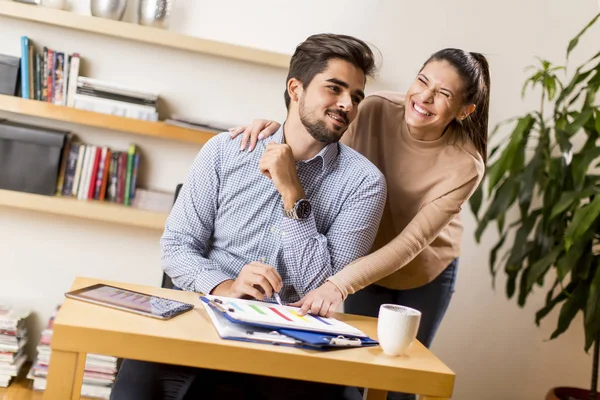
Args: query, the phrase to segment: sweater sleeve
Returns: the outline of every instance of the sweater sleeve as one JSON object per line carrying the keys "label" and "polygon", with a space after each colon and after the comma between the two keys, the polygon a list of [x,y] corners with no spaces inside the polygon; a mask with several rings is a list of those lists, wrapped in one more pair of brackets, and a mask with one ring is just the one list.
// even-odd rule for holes
{"label": "sweater sleeve", "polygon": [[471,172],[471,178],[466,182],[450,192],[424,205],[402,232],[387,244],[378,250],[364,257],[358,259],[333,276],[328,279],[340,289],[345,299],[348,294],[352,294],[373,283],[395,272],[406,265],[436,238],[442,230],[461,210],[463,204],[473,194],[483,175]]}

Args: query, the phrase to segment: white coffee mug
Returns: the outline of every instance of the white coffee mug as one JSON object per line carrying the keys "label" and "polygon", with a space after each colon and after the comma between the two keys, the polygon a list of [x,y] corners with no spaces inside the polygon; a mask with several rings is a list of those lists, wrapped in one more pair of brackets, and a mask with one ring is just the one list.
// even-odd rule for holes
{"label": "white coffee mug", "polygon": [[378,341],[384,353],[395,356],[402,355],[406,352],[416,337],[420,322],[421,312],[411,308],[394,304],[384,304],[380,306],[378,318]]}

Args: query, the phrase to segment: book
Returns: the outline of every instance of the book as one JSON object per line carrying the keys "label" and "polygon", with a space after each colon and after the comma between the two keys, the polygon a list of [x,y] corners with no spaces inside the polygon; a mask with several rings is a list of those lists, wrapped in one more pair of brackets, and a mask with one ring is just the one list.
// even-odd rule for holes
{"label": "book", "polygon": [[159,94],[157,93],[138,90],[130,87],[87,77],[79,76],[77,82],[79,87],[92,89],[102,91],[109,93],[120,94],[126,96],[134,97],[147,100],[154,102],[158,100]]}
{"label": "book", "polygon": [[26,36],[22,36],[21,39],[21,97],[25,99],[29,99],[29,63],[29,38]]}
{"label": "book", "polygon": [[16,330],[22,323],[30,314],[30,310],[26,309],[22,309],[6,306],[0,305],[0,329],[8,330],[12,329]]}
{"label": "book", "polygon": [[133,170],[134,160],[136,152],[136,148],[134,144],[131,144],[128,151],[127,156],[127,165],[125,181],[124,196],[124,205],[128,206],[130,205],[131,185],[132,176]]}
{"label": "book", "polygon": [[79,77],[80,63],[80,57],[78,53],[73,53],[71,56],[69,75],[67,92],[66,99],[67,97],[67,106],[73,107],[74,103],[74,97],[76,93],[78,77]]}

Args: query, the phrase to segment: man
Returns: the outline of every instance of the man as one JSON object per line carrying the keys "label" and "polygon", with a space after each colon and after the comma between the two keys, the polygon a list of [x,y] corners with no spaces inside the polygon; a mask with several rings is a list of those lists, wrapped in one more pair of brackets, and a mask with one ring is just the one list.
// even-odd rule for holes
{"label": "man", "polygon": [[[274,301],[273,295],[279,292],[282,302],[295,302],[352,261],[367,254],[373,242],[385,203],[386,189],[384,177],[366,158],[338,142],[357,112],[358,105],[364,97],[366,78],[374,69],[373,53],[363,41],[344,35],[322,34],[312,36],[298,46],[291,60],[285,95],[287,118],[281,129],[252,152],[242,152],[239,139],[231,141],[227,133],[216,136],[205,145],[195,160],[167,222],[161,241],[163,267],[176,286],[185,290],[232,297]],[[343,398],[343,387],[171,366],[125,360],[113,389],[113,399],[153,399],[214,398],[216,388],[230,382],[244,390],[240,395],[260,398],[280,398],[283,388],[293,384],[296,389],[285,391],[300,396]],[[233,398],[236,394],[228,393],[224,398]]]}

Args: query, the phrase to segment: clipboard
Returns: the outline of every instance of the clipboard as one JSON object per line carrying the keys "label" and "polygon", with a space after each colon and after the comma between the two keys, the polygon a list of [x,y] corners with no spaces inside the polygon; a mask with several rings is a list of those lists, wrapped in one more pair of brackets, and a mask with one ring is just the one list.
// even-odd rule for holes
{"label": "clipboard", "polygon": [[[293,329],[261,323],[255,324],[240,321],[231,317],[224,306],[230,305],[220,298],[222,305],[214,301],[214,296],[201,296],[202,303],[221,338],[225,339],[297,347],[316,350],[321,350],[337,348],[361,347],[378,345],[377,342],[358,330],[362,335],[360,336],[330,332],[321,332],[298,329]],[[270,307],[269,302],[263,307]],[[235,299],[236,303],[243,300]]]}
{"label": "clipboard", "polygon": [[359,337],[368,337],[365,333],[352,326],[334,318],[327,318],[309,314],[302,316],[298,314],[299,308],[251,300],[236,299],[219,296],[206,295],[200,297],[204,302],[209,304],[231,321],[235,323],[243,323],[272,330],[282,328],[296,330],[318,332],[326,334]]}

